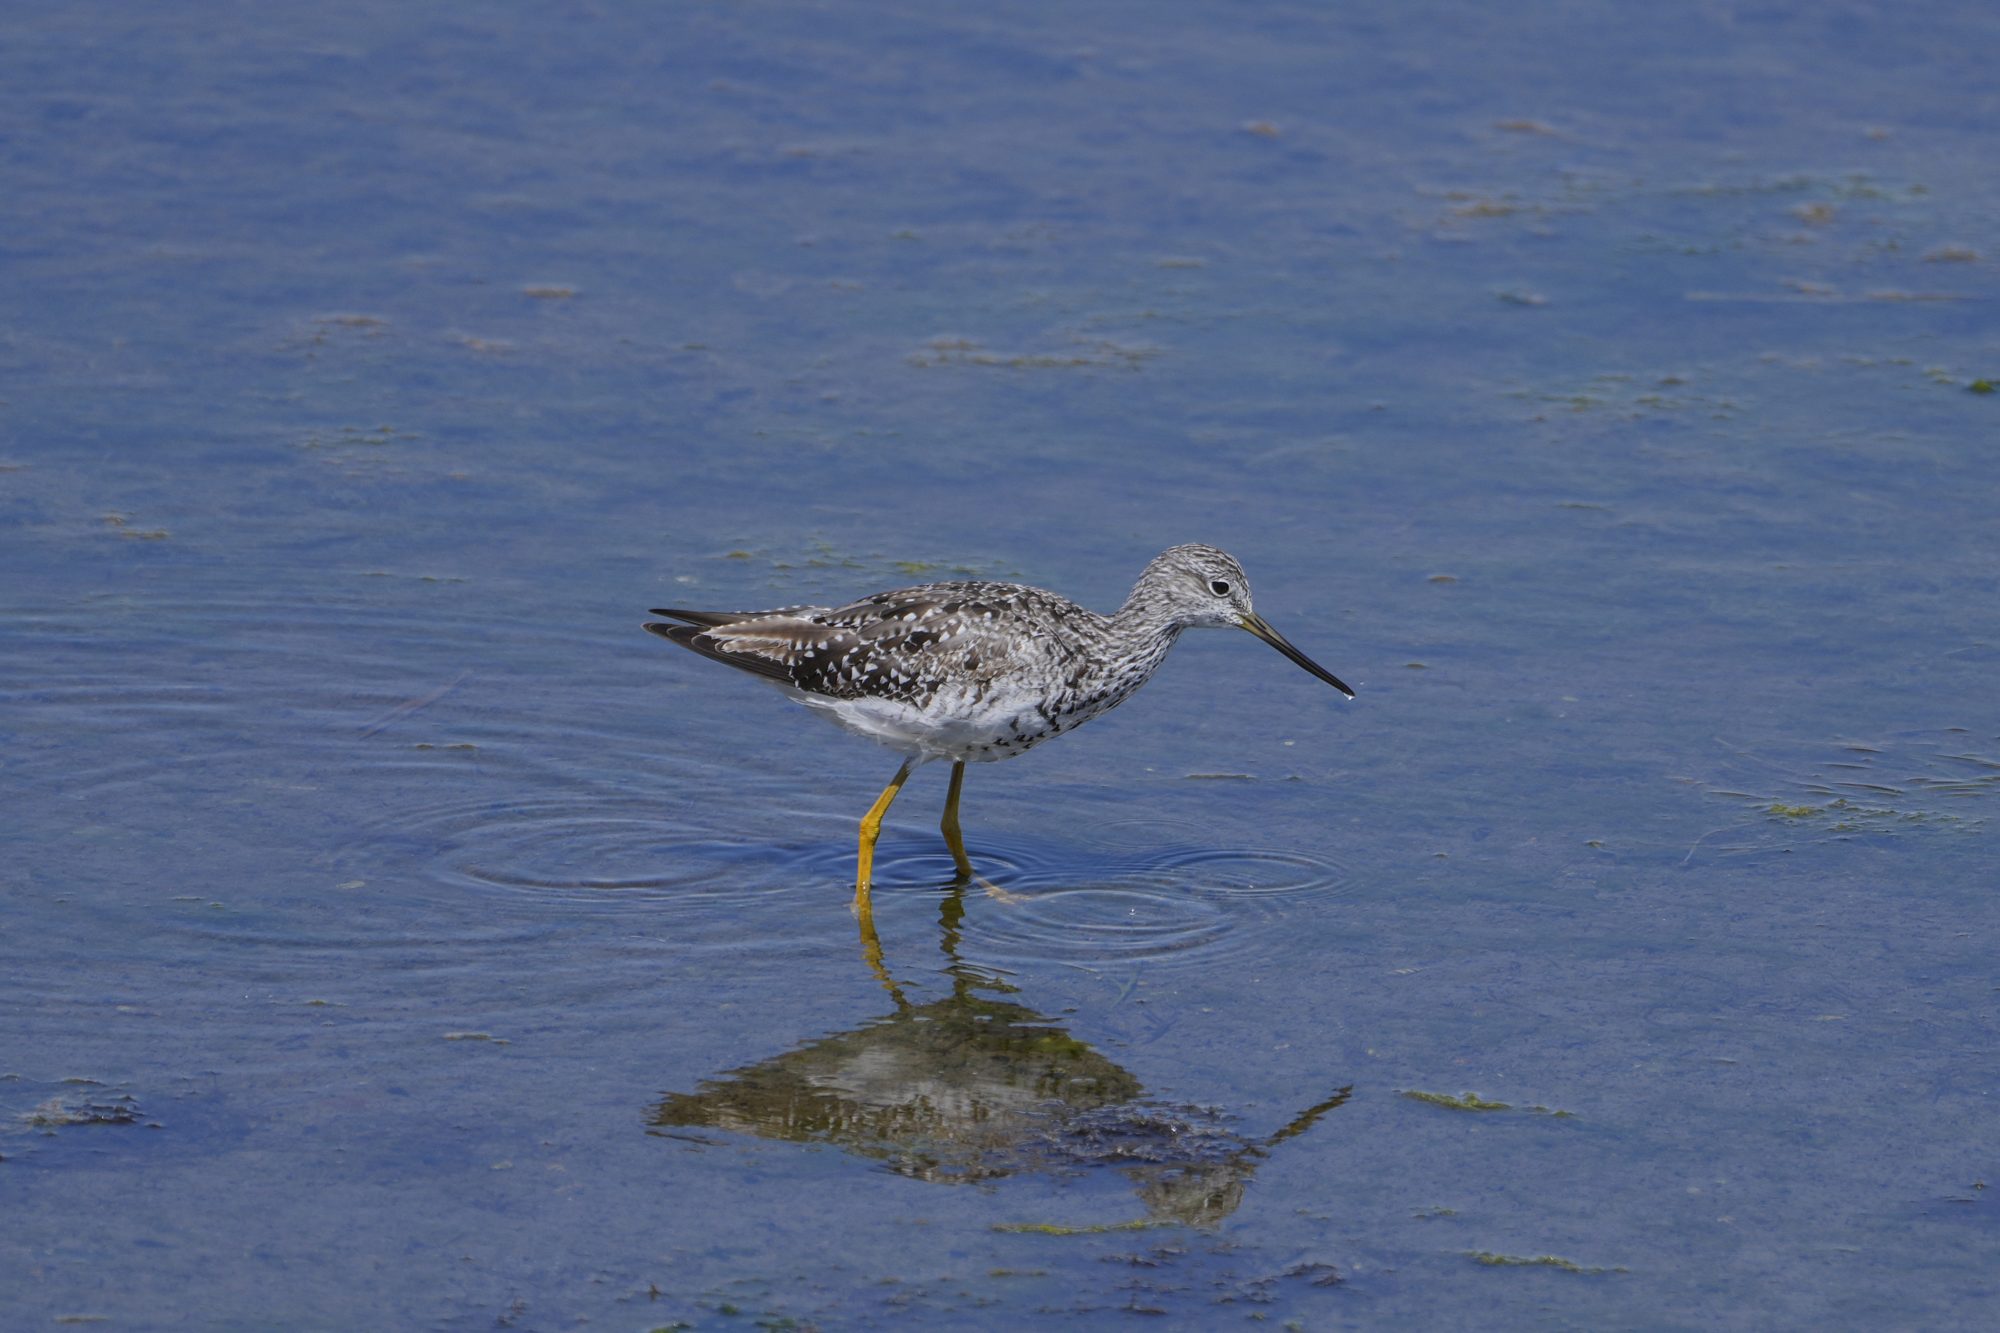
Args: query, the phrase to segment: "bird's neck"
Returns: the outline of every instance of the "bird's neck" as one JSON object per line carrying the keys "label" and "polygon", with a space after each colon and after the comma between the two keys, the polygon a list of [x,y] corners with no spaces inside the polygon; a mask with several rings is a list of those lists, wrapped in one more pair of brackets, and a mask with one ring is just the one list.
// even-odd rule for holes
{"label": "bird's neck", "polygon": [[1173,645],[1183,628],[1170,614],[1162,599],[1152,596],[1145,584],[1141,582],[1118,612],[1106,622],[1111,649],[1108,662],[1115,661],[1121,671],[1137,670],[1142,680],[1156,669]]}

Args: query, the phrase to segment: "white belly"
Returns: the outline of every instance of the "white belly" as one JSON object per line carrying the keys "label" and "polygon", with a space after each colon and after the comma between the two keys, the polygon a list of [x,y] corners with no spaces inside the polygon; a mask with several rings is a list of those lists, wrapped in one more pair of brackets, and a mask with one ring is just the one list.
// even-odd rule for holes
{"label": "white belly", "polygon": [[923,760],[994,761],[1012,756],[1057,733],[1031,700],[1007,691],[989,691],[983,700],[970,691],[939,691],[925,707],[876,698],[840,700],[787,688],[786,693],[846,730]]}

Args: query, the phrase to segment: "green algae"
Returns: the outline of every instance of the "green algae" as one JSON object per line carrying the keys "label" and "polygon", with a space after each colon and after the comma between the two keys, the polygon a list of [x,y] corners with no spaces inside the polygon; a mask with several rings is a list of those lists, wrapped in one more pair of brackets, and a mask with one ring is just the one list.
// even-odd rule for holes
{"label": "green algae", "polygon": [[1511,1104],[1483,1099],[1473,1092],[1466,1092],[1457,1097],[1439,1093],[1416,1090],[1399,1090],[1399,1096],[1456,1110],[1483,1112],[1500,1111],[1513,1109]]}

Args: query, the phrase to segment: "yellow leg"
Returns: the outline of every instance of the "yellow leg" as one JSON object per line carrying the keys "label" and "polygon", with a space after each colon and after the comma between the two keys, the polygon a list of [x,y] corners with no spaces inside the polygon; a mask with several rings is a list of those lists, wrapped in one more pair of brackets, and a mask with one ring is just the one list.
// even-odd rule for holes
{"label": "yellow leg", "polygon": [[956,761],[953,768],[942,823],[942,833],[953,857],[960,880],[968,880],[973,876],[973,870],[965,851],[959,821],[959,803],[965,767],[964,761]]}
{"label": "yellow leg", "polygon": [[1025,901],[1019,896],[1005,891],[984,877],[977,875],[966,854],[959,822],[959,804],[965,765],[962,760],[954,763],[942,825],[942,831],[955,863],[960,885],[976,881],[990,896],[1011,905]]}
{"label": "yellow leg", "polygon": [[915,764],[915,759],[905,762],[860,823],[857,882],[854,910],[865,917],[870,912],[870,891],[874,850],[883,817]]}

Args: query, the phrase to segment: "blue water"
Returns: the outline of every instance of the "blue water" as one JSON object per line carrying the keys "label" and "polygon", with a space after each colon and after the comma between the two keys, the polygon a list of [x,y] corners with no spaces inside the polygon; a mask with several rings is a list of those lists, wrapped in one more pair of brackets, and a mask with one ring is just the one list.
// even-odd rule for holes
{"label": "blue water", "polygon": [[[2000,393],[1993,154],[2000,16],[1981,4],[1771,8],[1428,4],[522,7],[74,5],[12,18],[0,87],[0,1303],[19,1327],[614,1328],[1157,1326],[1983,1328],[2000,1293],[2000,908],[1993,891],[2000,771]],[[777,605],[956,575],[1024,579],[1111,609],[1151,554],[1182,540],[1230,548],[1273,624],[1360,692],[1350,704],[1244,635],[1190,634],[1144,694],[1074,738],[968,774],[963,818],[974,863],[1013,902],[951,884],[937,768],[913,778],[888,820],[871,940],[848,911],[855,824],[897,761],[638,628],[649,605]]]}

